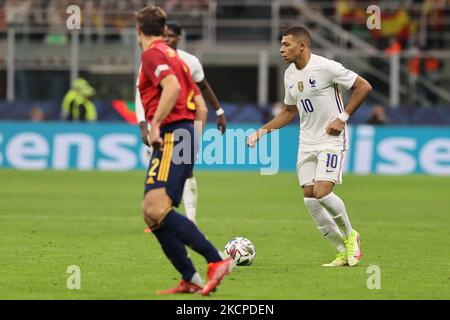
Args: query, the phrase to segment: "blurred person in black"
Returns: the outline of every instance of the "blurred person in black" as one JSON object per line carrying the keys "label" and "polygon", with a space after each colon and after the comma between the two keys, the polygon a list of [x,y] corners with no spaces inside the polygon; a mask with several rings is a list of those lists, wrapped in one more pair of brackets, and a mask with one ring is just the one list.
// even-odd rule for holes
{"label": "blurred person in black", "polygon": [[367,124],[376,125],[385,125],[389,123],[389,120],[386,115],[384,106],[380,105],[375,105],[372,110],[366,122]]}

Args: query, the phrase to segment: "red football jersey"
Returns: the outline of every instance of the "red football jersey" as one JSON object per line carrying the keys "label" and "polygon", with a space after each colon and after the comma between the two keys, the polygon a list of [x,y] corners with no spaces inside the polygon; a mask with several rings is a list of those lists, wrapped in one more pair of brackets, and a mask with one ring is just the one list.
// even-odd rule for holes
{"label": "red football jersey", "polygon": [[168,75],[173,74],[176,76],[181,87],[180,93],[174,106],[169,114],[162,122],[161,126],[174,122],[182,120],[194,120],[196,106],[194,102],[194,96],[201,93],[192,78],[188,67],[178,55],[176,51],[171,48],[161,39],[151,43],[147,49],[142,53],[141,60],[142,62],[138,80],[138,86],[147,121],[151,122],[156,111],[161,96],[162,88],[159,84],[162,79]]}

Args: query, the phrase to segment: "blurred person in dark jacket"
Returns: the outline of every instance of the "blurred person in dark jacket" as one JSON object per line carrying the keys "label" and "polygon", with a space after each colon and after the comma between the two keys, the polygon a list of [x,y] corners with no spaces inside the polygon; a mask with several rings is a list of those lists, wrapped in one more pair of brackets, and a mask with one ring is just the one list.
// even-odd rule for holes
{"label": "blurred person in dark jacket", "polygon": [[376,125],[384,125],[389,123],[389,121],[385,113],[385,109],[384,106],[380,105],[375,105],[372,110],[367,121],[366,122],[367,124]]}

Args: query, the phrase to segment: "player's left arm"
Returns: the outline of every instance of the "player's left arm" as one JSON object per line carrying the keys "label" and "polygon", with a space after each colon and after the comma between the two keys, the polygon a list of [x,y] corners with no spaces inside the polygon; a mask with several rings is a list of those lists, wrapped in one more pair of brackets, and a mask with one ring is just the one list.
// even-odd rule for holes
{"label": "player's left arm", "polygon": [[327,126],[326,131],[329,134],[335,136],[339,136],[343,130],[346,122],[349,118],[360,106],[372,90],[372,87],[368,81],[361,76],[357,76],[357,77],[352,87],[352,93],[349,101],[343,112],[333,121]]}
{"label": "player's left arm", "polygon": [[217,127],[222,133],[223,134],[225,132],[227,124],[226,118],[223,110],[217,97],[215,93],[205,78],[199,82],[197,82],[197,84],[205,98],[213,108],[215,110],[217,117]]}

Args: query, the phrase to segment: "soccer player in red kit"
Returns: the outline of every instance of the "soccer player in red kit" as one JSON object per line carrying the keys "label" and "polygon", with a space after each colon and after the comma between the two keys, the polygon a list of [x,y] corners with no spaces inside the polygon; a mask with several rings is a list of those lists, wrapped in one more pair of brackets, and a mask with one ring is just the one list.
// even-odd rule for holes
{"label": "soccer player in red kit", "polygon": [[[166,22],[166,14],[161,8],[152,6],[141,10],[136,14],[138,40],[143,51],[141,58],[142,62],[139,78],[138,87],[143,104],[147,120],[150,124],[149,140],[154,149],[149,165],[145,183],[145,192],[142,206],[145,222],[155,235],[167,257],[182,276],[181,282],[174,288],[158,292],[162,294],[181,293],[192,293],[199,292],[203,295],[208,295],[232,269],[233,263],[230,258],[223,259],[216,248],[208,241],[195,224],[184,216],[175,211],[174,207],[178,207],[182,196],[185,181],[192,172],[195,159],[194,144],[195,144],[193,123],[196,106],[193,98],[200,93],[189,73],[189,69],[174,50],[165,44],[163,38]],[[187,253],[186,246],[190,247],[204,257],[208,263],[207,282],[204,287],[202,281]]]}

